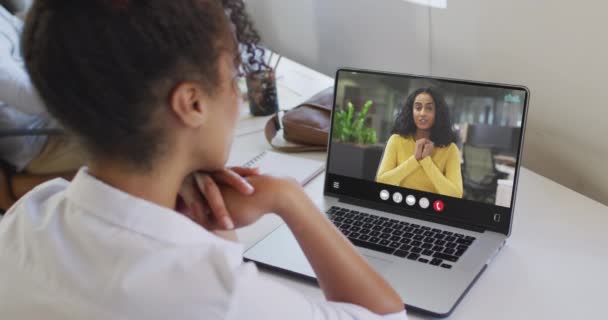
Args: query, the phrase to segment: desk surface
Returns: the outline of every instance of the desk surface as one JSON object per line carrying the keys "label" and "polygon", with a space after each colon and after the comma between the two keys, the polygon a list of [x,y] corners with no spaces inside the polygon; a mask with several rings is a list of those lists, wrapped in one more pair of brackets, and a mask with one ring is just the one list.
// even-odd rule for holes
{"label": "desk surface", "polygon": [[[564,187],[523,167],[520,176],[512,233],[505,246],[453,313],[450,319],[564,319],[605,318],[607,312],[603,309],[608,286],[608,207]],[[279,102],[283,109],[295,106],[317,92],[334,84],[332,79],[283,57],[282,65],[277,69]],[[263,127],[268,117],[254,118],[248,115],[248,107],[244,105],[232,150],[234,154],[254,154],[271,148],[264,139]],[[267,215],[254,225],[238,230],[239,240],[248,248],[282,223],[276,215]],[[322,293],[317,286],[275,273],[264,272],[265,276],[281,282],[309,296],[322,299]],[[321,201],[324,175],[320,175],[307,185],[306,190],[310,197],[317,202]],[[325,160],[325,153],[297,154],[302,157]],[[410,319],[421,318],[418,314],[410,313]]]}

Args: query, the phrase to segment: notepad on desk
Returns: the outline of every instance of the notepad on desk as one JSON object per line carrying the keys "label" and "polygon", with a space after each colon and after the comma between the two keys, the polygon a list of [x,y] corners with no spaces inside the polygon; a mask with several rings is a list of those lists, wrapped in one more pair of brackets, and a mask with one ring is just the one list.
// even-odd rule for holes
{"label": "notepad on desk", "polygon": [[265,174],[282,177],[290,177],[295,179],[303,186],[324,171],[325,165],[323,162],[270,151],[265,151],[258,154],[246,153],[233,153],[228,162],[228,166],[234,166],[255,167],[259,168],[260,174]]}

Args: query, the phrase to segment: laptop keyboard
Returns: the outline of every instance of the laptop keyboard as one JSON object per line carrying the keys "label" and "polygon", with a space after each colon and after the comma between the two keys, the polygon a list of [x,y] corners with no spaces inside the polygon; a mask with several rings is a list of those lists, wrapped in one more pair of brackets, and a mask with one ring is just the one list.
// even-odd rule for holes
{"label": "laptop keyboard", "polygon": [[365,248],[389,254],[399,257],[449,269],[456,263],[477,238],[461,234],[397,220],[333,206],[327,212],[329,218],[338,228],[354,245]]}

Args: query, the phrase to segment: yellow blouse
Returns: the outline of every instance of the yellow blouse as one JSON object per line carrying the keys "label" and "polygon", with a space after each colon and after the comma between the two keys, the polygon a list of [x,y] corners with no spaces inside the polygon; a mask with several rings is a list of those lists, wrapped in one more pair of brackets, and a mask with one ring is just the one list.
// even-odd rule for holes
{"label": "yellow blouse", "polygon": [[431,155],[419,161],[416,160],[414,154],[416,144],[413,138],[409,137],[406,138],[394,133],[389,139],[385,148],[382,160],[377,172],[376,181],[382,183],[459,198],[463,197],[463,190],[461,170],[461,160],[460,153],[456,145],[453,143],[446,147],[435,147]]}

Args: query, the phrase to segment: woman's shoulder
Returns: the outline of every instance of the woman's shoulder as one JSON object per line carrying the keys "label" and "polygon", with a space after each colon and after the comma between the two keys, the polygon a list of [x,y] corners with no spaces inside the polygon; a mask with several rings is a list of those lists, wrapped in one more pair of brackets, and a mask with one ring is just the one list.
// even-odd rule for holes
{"label": "woman's shoulder", "polygon": [[444,152],[450,153],[459,152],[459,150],[458,146],[454,143],[450,143],[450,144],[443,146],[440,147],[436,146],[436,149],[442,150]]}
{"label": "woman's shoulder", "polygon": [[456,143],[451,142],[453,143],[451,143],[445,147],[443,148],[445,149],[450,153],[459,153],[460,151]]}
{"label": "woman's shoulder", "polygon": [[398,142],[401,143],[412,143],[414,142],[412,138],[408,136],[405,137],[399,134],[392,134],[389,138],[388,143]]}

